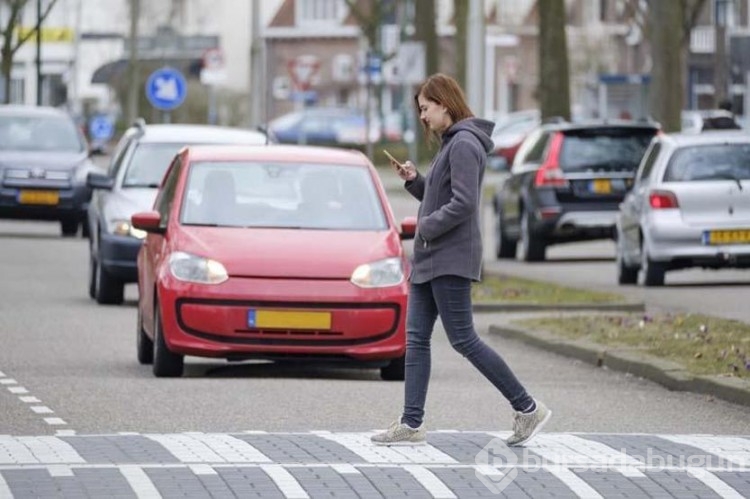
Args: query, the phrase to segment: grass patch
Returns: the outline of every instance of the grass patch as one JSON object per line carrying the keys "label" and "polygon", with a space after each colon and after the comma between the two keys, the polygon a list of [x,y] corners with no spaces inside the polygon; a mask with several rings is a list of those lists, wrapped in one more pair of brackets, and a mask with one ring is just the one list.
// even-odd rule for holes
{"label": "grass patch", "polygon": [[750,325],[734,320],[716,318],[698,314],[663,314],[654,316],[638,314],[619,314],[529,319],[519,320],[514,323],[527,327],[544,330],[568,339],[585,339],[605,346],[621,346],[639,349],[650,354],[679,363],[693,374],[731,376],[750,379]]}
{"label": "grass patch", "polygon": [[524,279],[509,276],[485,275],[481,283],[475,283],[472,288],[472,298],[477,303],[525,303],[545,305],[574,304],[584,304],[621,303],[625,301],[622,295],[591,291],[561,286],[550,283]]}

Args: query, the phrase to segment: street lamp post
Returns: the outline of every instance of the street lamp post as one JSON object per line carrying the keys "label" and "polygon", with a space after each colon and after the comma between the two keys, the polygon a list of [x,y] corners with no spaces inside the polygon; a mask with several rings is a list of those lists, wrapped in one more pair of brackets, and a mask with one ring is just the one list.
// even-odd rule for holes
{"label": "street lamp post", "polygon": [[42,27],[42,4],[41,0],[36,0],[36,11],[37,15],[36,24],[36,37],[35,41],[36,49],[36,59],[35,63],[36,73],[36,106],[42,106],[42,71],[41,67],[42,63],[41,56],[41,41],[42,35],[41,31]]}

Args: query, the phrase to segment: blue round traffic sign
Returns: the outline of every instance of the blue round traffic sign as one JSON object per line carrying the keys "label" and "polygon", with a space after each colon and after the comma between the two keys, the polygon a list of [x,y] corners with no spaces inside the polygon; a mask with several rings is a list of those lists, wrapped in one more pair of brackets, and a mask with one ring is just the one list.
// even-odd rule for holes
{"label": "blue round traffic sign", "polygon": [[167,111],[172,110],[178,107],[184,102],[187,92],[187,84],[185,79],[181,72],[173,68],[166,67],[154,71],[149,77],[146,83],[146,95],[150,103],[157,109]]}
{"label": "blue round traffic sign", "polygon": [[108,140],[112,138],[114,134],[114,120],[109,116],[104,114],[100,114],[92,117],[89,122],[89,135],[92,140]]}

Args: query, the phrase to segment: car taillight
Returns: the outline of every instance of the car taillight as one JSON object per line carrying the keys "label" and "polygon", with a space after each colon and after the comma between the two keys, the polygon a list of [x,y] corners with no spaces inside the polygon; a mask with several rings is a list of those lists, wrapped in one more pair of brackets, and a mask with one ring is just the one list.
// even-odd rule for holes
{"label": "car taillight", "polygon": [[679,206],[677,199],[674,193],[667,191],[652,191],[649,195],[649,203],[652,209],[669,209],[678,208]]}
{"label": "car taillight", "polygon": [[559,155],[563,139],[562,133],[555,133],[552,137],[550,143],[547,158],[537,171],[535,177],[534,183],[536,187],[566,187],[569,185],[559,165]]}

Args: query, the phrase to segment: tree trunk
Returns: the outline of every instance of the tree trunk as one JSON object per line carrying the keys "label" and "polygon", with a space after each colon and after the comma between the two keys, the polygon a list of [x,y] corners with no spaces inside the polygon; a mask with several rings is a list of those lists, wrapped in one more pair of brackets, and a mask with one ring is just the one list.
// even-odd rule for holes
{"label": "tree trunk", "polygon": [[468,16],[469,4],[469,0],[454,0],[455,19],[454,17],[456,31],[455,38],[456,64],[456,78],[462,88],[466,88],[468,78],[466,65]]}
{"label": "tree trunk", "polygon": [[682,21],[684,17],[682,2],[655,0],[649,0],[650,43],[653,65],[651,73],[652,77],[649,92],[650,108],[654,114],[654,118],[661,123],[662,129],[666,132],[675,132],[681,129],[681,112],[683,108],[684,92],[684,76],[685,70],[684,49],[681,44],[683,33]]}
{"label": "tree trunk", "polygon": [[439,62],[439,50],[435,22],[435,0],[415,0],[415,39],[424,42],[426,59],[425,64],[425,71],[428,76],[433,74],[439,71],[438,60]]}
{"label": "tree trunk", "polygon": [[10,103],[11,86],[11,75],[13,58],[12,53],[9,47],[3,46],[0,50],[0,54],[2,58],[2,62],[0,64],[0,71],[4,83],[3,87],[4,91],[2,97],[2,101],[5,105]]}
{"label": "tree trunk", "polygon": [[569,68],[565,27],[566,17],[564,0],[538,0],[539,20],[539,97],[542,119],[557,116],[570,120],[570,112]]}

